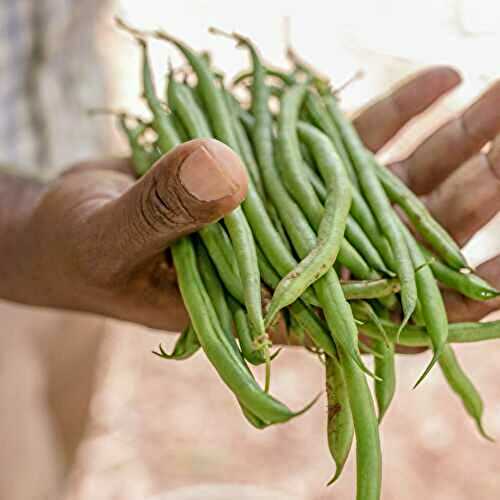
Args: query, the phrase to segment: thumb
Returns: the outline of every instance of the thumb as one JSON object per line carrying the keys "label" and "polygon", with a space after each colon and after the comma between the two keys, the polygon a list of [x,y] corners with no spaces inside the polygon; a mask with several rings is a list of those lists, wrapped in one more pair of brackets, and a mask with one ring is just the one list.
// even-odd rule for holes
{"label": "thumb", "polygon": [[248,180],[245,168],[237,154],[221,142],[211,139],[199,139],[184,143],[159,159],[149,172],[118,198],[107,203],[99,212],[99,234],[115,250],[111,253],[120,261],[120,271],[130,270],[160,253],[175,240],[219,219],[239,205],[246,195]]}

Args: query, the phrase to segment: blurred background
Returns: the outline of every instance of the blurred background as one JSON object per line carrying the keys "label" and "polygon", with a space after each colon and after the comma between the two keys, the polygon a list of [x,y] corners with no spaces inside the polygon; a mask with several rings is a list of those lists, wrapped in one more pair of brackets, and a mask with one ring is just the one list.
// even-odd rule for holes
{"label": "blurred background", "polygon": [[[326,403],[323,399],[305,415],[288,424],[258,433],[244,421],[234,400],[201,354],[181,364],[157,359],[150,352],[161,342],[171,347],[176,337],[125,323],[69,313],[33,310],[0,303],[4,343],[35,336],[48,348],[43,362],[50,361],[49,383],[45,380],[43,363],[26,349],[14,373],[3,373],[0,353],[0,377],[10,381],[1,399],[2,424],[13,430],[4,439],[0,496],[12,500],[42,499],[101,500],[265,499],[316,500],[353,498],[355,479],[353,454],[339,483],[328,489],[324,486],[334,471],[325,437]],[[268,62],[285,66],[285,17],[289,20],[291,41],[297,52],[340,85],[361,69],[365,77],[349,86],[341,95],[344,107],[353,113],[412,73],[432,64],[452,64],[462,72],[464,84],[409,127],[382,154],[386,161],[405,155],[415,144],[475,98],[480,92],[500,76],[500,64],[496,55],[500,42],[500,3],[493,0],[426,0],[272,1],[186,0],[174,3],[149,0],[114,0],[99,8],[98,26],[93,33],[107,90],[96,106],[107,104],[140,112],[144,109],[139,97],[139,54],[135,43],[113,27],[112,17],[117,14],[140,28],[162,27],[196,47],[212,51],[216,65],[230,77],[248,65],[246,54],[227,40],[207,34],[209,25],[251,36]],[[417,391],[410,388],[430,358],[428,354],[398,358],[398,392],[382,426],[384,499],[480,500],[500,497],[500,446],[481,439],[460,404],[435,369]],[[323,371],[315,357],[302,350],[288,348],[276,359],[271,390],[296,409],[323,388]],[[493,436],[500,437],[500,342],[457,347],[457,353],[485,398],[485,427]],[[466,246],[468,258],[475,265],[500,252],[500,221],[498,217]],[[177,53],[168,46],[152,42],[151,53],[159,84],[162,80],[170,57],[175,65],[182,62]],[[122,154],[127,151],[111,120],[101,119],[109,152]],[[48,414],[59,406],[60,421],[54,423]],[[70,448],[61,446],[60,432],[70,441]]]}

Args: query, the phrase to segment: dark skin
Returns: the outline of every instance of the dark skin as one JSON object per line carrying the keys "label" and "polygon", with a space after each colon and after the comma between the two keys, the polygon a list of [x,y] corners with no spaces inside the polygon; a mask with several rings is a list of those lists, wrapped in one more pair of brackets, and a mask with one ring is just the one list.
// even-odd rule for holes
{"label": "dark skin", "polygon": [[[239,158],[222,144],[210,139],[186,143],[165,156],[138,182],[134,181],[129,160],[98,160],[74,167],[52,184],[44,186],[7,175],[0,175],[0,298],[31,305],[84,311],[122,319],[169,331],[180,331],[187,323],[187,315],[176,285],[174,269],[165,263],[164,250],[176,239],[220,218],[243,200],[247,187],[247,176]],[[500,130],[500,83],[496,83],[459,116],[445,124],[418,146],[410,156],[392,165],[393,170],[417,193],[422,196],[433,214],[462,245],[497,213],[500,207],[500,140],[494,140]],[[435,67],[420,73],[358,115],[354,122],[366,145],[373,151],[379,150],[407,123],[460,83],[460,76],[451,68]],[[500,300],[478,304],[447,291],[446,300],[450,321],[474,321],[499,308]],[[500,287],[500,256],[480,265],[477,272],[495,286]],[[491,142],[488,153],[481,148]]]}

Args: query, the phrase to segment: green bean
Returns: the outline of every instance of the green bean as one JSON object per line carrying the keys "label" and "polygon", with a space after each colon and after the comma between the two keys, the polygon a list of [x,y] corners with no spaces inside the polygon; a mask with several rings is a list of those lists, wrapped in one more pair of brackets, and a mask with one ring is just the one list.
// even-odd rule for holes
{"label": "green bean", "polygon": [[240,352],[232,331],[233,319],[233,315],[227,302],[224,289],[212,262],[205,248],[200,241],[195,239],[194,244],[197,257],[198,269],[205,288],[211,300],[221,327],[232,349],[241,357]]}
{"label": "green bean", "polygon": [[332,148],[321,149],[315,142],[313,146],[318,163],[331,163],[330,168],[335,171],[335,176],[331,180],[323,217],[319,226],[317,240],[315,245],[304,259],[286,276],[281,281],[275,291],[264,322],[269,324],[280,309],[292,303],[312,284],[332,268],[340,249],[340,244],[342,240],[351,203],[351,196],[350,183],[346,173],[341,164],[340,159]]}
{"label": "green bean", "polygon": [[172,245],[172,254],[177,273],[179,286],[184,302],[201,345],[207,356],[223,380],[234,393],[242,405],[265,423],[275,423],[284,422],[300,414],[308,409],[314,401],[298,412],[294,413],[281,403],[260,389],[238,355],[234,352],[221,328],[209,297],[198,272],[196,258],[192,243],[189,238],[183,238]]}
{"label": "green bean", "polygon": [[242,353],[245,360],[254,365],[259,365],[266,362],[265,356],[261,350],[255,348],[254,341],[248,323],[245,312],[239,303],[230,297],[228,297],[228,303],[232,313],[239,342]]}
{"label": "green bean", "polygon": [[[351,211],[353,217],[370,238],[370,247],[373,247],[372,254],[377,253],[376,261],[379,269],[388,274],[387,268],[380,261],[381,259],[378,253],[383,257],[386,264],[393,269],[394,265],[394,259],[388,242],[381,234],[377,223],[370,209],[365,200],[359,191],[359,185],[352,165],[341,139],[340,135],[325,108],[320,98],[311,92],[307,93],[306,103],[309,109],[315,109],[311,113],[314,117],[313,121],[330,139],[339,155],[352,183],[352,204]],[[328,172],[322,173],[328,175]]]}
{"label": "green bean", "polygon": [[326,356],[325,360],[327,403],[328,401],[327,426],[327,436],[330,453],[336,465],[335,474],[328,483],[329,486],[340,477],[351,448],[354,435],[354,428],[352,415],[350,407],[346,384],[342,367],[336,357]]}
{"label": "green bean", "polygon": [[[342,160],[336,152],[327,136],[318,129],[308,124],[303,123],[299,123],[297,128],[300,139],[307,144],[311,151],[324,181],[326,185],[331,185],[341,174],[346,186],[341,189],[348,189],[352,197],[352,205],[357,204],[354,194],[358,192],[354,186],[351,189],[351,183],[348,177]],[[390,275],[393,274],[386,267],[378,252],[355,219],[349,216],[347,219],[346,234],[347,238],[367,261],[374,268]]]}
{"label": "green bean", "polygon": [[245,417],[250,424],[261,431],[263,429],[270,426],[245,407],[239,402],[242,411]]}
{"label": "green bean", "polygon": [[230,235],[244,286],[244,294],[249,323],[258,337],[266,337],[262,313],[260,285],[260,276],[252,233],[243,212],[239,212],[235,215],[236,210],[224,218],[225,225]]}
{"label": "green bean", "polygon": [[478,276],[472,273],[464,273],[453,269],[436,259],[433,254],[423,247],[420,248],[422,252],[428,261],[433,273],[438,281],[448,287],[456,290],[465,296],[474,300],[482,301],[492,299],[500,296],[500,292]]}
{"label": "green bean", "polygon": [[201,347],[193,327],[191,325],[185,328],[177,340],[171,353],[167,353],[163,348],[161,344],[159,346],[159,351],[153,351],[153,354],[165,359],[174,360],[184,360],[194,355]]}
{"label": "green bean", "polygon": [[[249,322],[252,328],[261,335],[265,335],[261,306],[260,285],[260,280],[254,241],[252,233],[242,209],[238,207],[229,214],[225,216],[224,221],[234,247],[241,278],[245,284],[244,293]],[[235,151],[239,152],[237,140],[231,125],[230,115],[226,105],[222,91],[216,84],[213,76],[205,60],[185,44],[162,31],[156,31],[157,37],[171,43],[179,49],[192,67],[198,78],[198,89],[203,102],[207,110],[216,137],[224,142]]]}
{"label": "green bean", "polygon": [[314,288],[323,307],[323,311],[329,328],[337,347],[341,347],[354,361],[360,369],[371,376],[374,376],[363,363],[359,354],[357,328],[351,308],[344,296],[340,282],[334,270],[330,270],[319,280],[314,284]]}
{"label": "green bean", "polygon": [[[293,243],[294,239],[298,245],[302,245],[301,241],[303,240],[308,248],[307,252],[316,244],[316,234],[304,215],[301,209],[289,194],[283,185],[280,177],[275,166],[281,163],[279,148],[275,148],[274,152],[277,157],[277,159],[267,163],[267,166],[262,167],[264,183],[271,199],[280,214],[282,220]],[[348,241],[342,240],[338,260],[350,270],[355,277],[362,279],[374,279],[380,277],[377,273],[370,268],[354,247]],[[317,213],[317,222],[319,225],[323,212],[323,207],[321,207],[321,211]]]}
{"label": "green bean", "polygon": [[[490,321],[492,322],[476,323],[469,322],[461,323],[450,323],[448,329],[448,343],[469,343],[500,339],[500,321]],[[402,332],[398,343],[403,346],[412,347],[428,347],[431,343],[430,339],[426,332],[425,328],[413,325],[408,325],[406,329]],[[378,328],[372,323],[366,322],[360,325],[360,330],[369,337],[376,339],[383,339]],[[390,321],[381,320],[385,330],[391,342],[395,342],[399,325]]]}
{"label": "green bean", "polygon": [[[382,357],[374,359],[375,373],[381,380],[375,380],[374,390],[378,411],[378,420],[380,424],[390,405],[395,394],[396,386],[395,346],[391,341],[387,342],[387,333],[380,318],[376,327],[381,330],[380,325],[383,329],[382,334],[383,340],[373,339],[375,349],[382,354]],[[381,306],[374,304],[381,319],[389,319],[389,311]]]}
{"label": "green bean", "polygon": [[383,232],[389,241],[394,254],[395,266],[401,285],[401,292],[404,317],[401,328],[405,326],[415,308],[417,297],[416,279],[406,243],[399,229],[397,216],[394,212],[373,167],[371,160],[353,126],[342,114],[333,96],[328,94],[325,98],[326,106],[332,118],[338,127],[343,140],[350,155],[363,192]]}
{"label": "green bean", "polygon": [[384,341],[375,341],[374,348],[382,354],[382,358],[375,358],[374,362],[375,368],[375,374],[381,379],[375,381],[375,385],[374,389],[378,410],[378,421],[381,422],[394,396],[396,379],[395,371],[395,359],[394,346],[391,344],[387,345]]}
{"label": "green bean", "polygon": [[413,264],[416,270],[415,274],[418,297],[425,326],[432,343],[434,355],[431,361],[416,383],[415,387],[423,380],[437,361],[442,352],[448,336],[448,322],[446,310],[440,289],[429,266],[418,245],[404,224],[400,221],[399,223],[401,231],[408,247]]}
{"label": "green bean", "polygon": [[414,323],[418,326],[425,326],[425,320],[423,314],[421,301],[417,300],[416,306],[413,315],[413,319]]}
{"label": "green bean", "polygon": [[226,101],[230,116],[232,125],[234,129],[240,152],[244,163],[247,168],[257,192],[262,199],[265,198],[263,185],[260,177],[260,173],[254,154],[252,147],[246,132],[237,114],[236,105],[239,109],[239,103],[235,103],[232,99],[232,95],[225,91]]}
{"label": "green bean", "polygon": [[[347,239],[373,269],[377,270],[389,275],[393,274],[386,266],[379,253],[361,227],[355,219],[349,215],[346,222],[345,235]],[[308,173],[308,177],[312,185],[320,200],[324,203],[326,199],[326,190],[321,179],[317,175],[309,165],[305,164]]]}
{"label": "green bean", "polygon": [[[166,112],[156,94],[150,63],[147,50],[148,50],[146,41],[133,32],[132,33],[141,48],[143,61],[142,62],[142,76],[144,91],[144,97],[153,115],[153,127],[158,135],[158,144],[162,152],[168,151],[181,142],[178,134],[173,125],[168,113]],[[128,29],[126,26],[124,29]]]}
{"label": "green bean", "polygon": [[233,297],[241,303],[244,303],[244,295],[243,286],[234,250],[226,230],[219,224],[211,224],[198,231],[198,232],[216,267],[219,275],[226,288]]}
{"label": "green bean", "polygon": [[461,400],[468,414],[473,418],[480,433],[483,437],[491,441],[494,441],[485,431],[482,423],[483,407],[482,399],[479,393],[469,378],[460,365],[456,356],[451,346],[446,345],[441,356],[439,361],[440,367],[445,378],[451,388]]}
{"label": "green bean", "polygon": [[389,198],[400,206],[419,232],[430,244],[443,259],[451,266],[456,269],[467,267],[466,261],[458,246],[447,232],[432,216],[420,199],[399,179],[386,168],[382,166],[372,157],[375,166],[375,170],[385,189]]}
{"label": "green bean", "polygon": [[283,243],[287,248],[287,249],[292,254],[292,248],[284,227],[282,222],[277,211],[274,206],[270,200],[266,200],[265,205],[270,218],[276,230],[279,234],[281,238]]}
{"label": "green bean", "polygon": [[304,161],[304,167],[307,172],[308,177],[309,181],[313,187],[318,197],[323,204],[326,199],[327,195],[327,191],[325,186],[322,180],[318,175],[309,162]]}
{"label": "green bean", "polygon": [[382,474],[380,440],[377,419],[372,397],[365,377],[351,357],[339,348],[340,361],[344,374],[353,421],[356,440],[357,484],[356,500],[379,500],[380,496]]}
{"label": "green bean", "polygon": [[[367,340],[361,337],[358,340],[359,347],[362,354],[371,354],[375,359],[378,358],[380,359],[383,358],[383,354],[377,350],[376,349],[375,347],[371,347],[367,341]],[[375,345],[375,342],[372,343]],[[379,381],[378,379],[377,382]]]}
{"label": "green bean", "polygon": [[321,203],[302,168],[302,164],[296,127],[299,111],[307,90],[307,83],[294,85],[287,89],[282,97],[280,111],[278,118],[278,126],[277,145],[279,149],[279,153],[283,166],[281,173],[288,191],[302,209],[313,227],[317,227],[323,211]]}
{"label": "green bean", "polygon": [[[353,280],[341,282],[342,290],[347,300],[379,299],[393,294],[399,292],[399,283],[397,279],[380,279],[376,280],[371,280],[357,281]],[[280,279],[263,253],[261,249],[257,245],[257,252],[261,276],[264,283],[272,289],[275,289],[278,284]],[[319,306],[319,303],[311,305]]]}
{"label": "green bean", "polygon": [[308,148],[303,142],[299,142],[299,146],[302,158],[304,159],[304,165],[307,165],[308,168],[312,169],[314,164],[314,160]]}
{"label": "green bean", "polygon": [[365,299],[372,299],[386,297],[398,292],[400,288],[398,279],[378,279],[380,280],[364,281],[354,281],[342,282],[341,285],[345,296],[348,300]]}
{"label": "green bean", "polygon": [[339,133],[327,112],[323,102],[319,96],[311,91],[308,91],[306,97],[305,104],[311,118],[311,121],[329,137],[342,161],[351,180],[351,181],[355,187],[359,187],[359,184],[356,175],[341,137]]}
{"label": "green bean", "polygon": [[[244,304],[244,292],[236,256],[227,233],[220,224],[212,224],[201,229],[199,233],[215,264],[222,281],[232,296]],[[212,137],[210,127],[192,94],[187,88],[176,82],[171,82],[168,93],[170,106],[178,115],[185,125],[190,138]]]}
{"label": "green bean", "polygon": [[300,324],[314,344],[317,347],[321,349],[329,356],[337,356],[337,351],[331,337],[328,333],[328,329],[322,320],[315,315],[300,299],[289,306],[289,311],[296,322]]}
{"label": "green bean", "polygon": [[189,140],[187,132],[184,126],[178,117],[175,113],[172,113],[168,115],[169,120],[171,121],[172,125],[176,130],[178,134],[181,141],[182,142],[186,142]]}
{"label": "green bean", "polygon": [[148,126],[144,123],[139,122],[134,128],[127,125],[127,115],[121,112],[118,116],[119,126],[127,138],[131,149],[133,162],[135,171],[138,176],[142,176],[155,162],[161,155],[154,149],[148,151],[140,144],[140,139]]}
{"label": "green bean", "polygon": [[[289,306],[289,310],[294,321],[301,326],[316,346],[321,349],[327,354],[331,356],[336,356],[336,349],[331,337],[327,332],[327,329],[322,320],[309,308],[302,300],[299,300]],[[272,268],[262,251],[257,246],[257,250],[261,275],[268,286],[274,289],[279,281],[279,277]]]}
{"label": "green bean", "polygon": [[[285,81],[292,84],[294,80],[291,80],[291,76],[283,70],[266,66],[265,71],[267,75],[278,78],[283,81]],[[232,80],[231,85],[236,87],[240,83],[247,79],[254,77],[254,73],[251,69],[247,71],[244,71],[238,75]],[[215,30],[218,32],[221,30]]]}
{"label": "green bean", "polygon": [[[243,204],[244,211],[252,225],[256,240],[266,249],[266,254],[280,274],[286,275],[296,264],[296,260],[288,249],[275,228],[263,203],[255,189],[252,182],[250,182],[247,197]],[[314,302],[311,292],[305,294],[308,301]]]}
{"label": "green bean", "polygon": [[238,115],[241,122],[246,130],[248,135],[253,138],[253,134],[255,122],[255,119],[252,114],[240,106],[238,110]]}
{"label": "green bean", "polygon": [[384,329],[383,325],[380,320],[378,316],[371,305],[367,302],[363,300],[359,300],[351,302],[351,307],[356,318],[361,317],[371,322],[376,325],[380,332],[387,346],[390,342]]}
{"label": "green bean", "polygon": [[213,135],[208,122],[204,114],[199,107],[193,104],[195,102],[194,97],[189,87],[185,84],[177,82],[173,77],[169,79],[169,84],[167,88],[167,97],[170,108],[179,119],[181,125],[185,127],[187,139],[195,137],[200,138],[211,138]]}
{"label": "green bean", "polygon": [[349,216],[346,222],[345,237],[371,268],[387,275],[393,277],[394,273],[387,268],[379,253],[361,227],[356,221],[355,219]]}

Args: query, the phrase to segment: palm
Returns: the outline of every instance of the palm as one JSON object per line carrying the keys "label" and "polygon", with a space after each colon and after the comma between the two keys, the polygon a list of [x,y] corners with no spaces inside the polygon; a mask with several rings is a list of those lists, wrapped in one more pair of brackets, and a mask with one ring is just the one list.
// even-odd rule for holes
{"label": "palm", "polygon": [[[496,214],[500,207],[500,135],[500,87],[500,83],[496,83],[475,102],[460,115],[445,124],[423,142],[405,159],[392,164],[391,168],[418,194],[422,197],[435,217],[462,246]],[[385,144],[410,120],[425,110],[438,99],[460,83],[460,76],[451,68],[439,67],[422,72],[388,96],[370,107],[358,116],[354,122],[366,145],[373,151],[377,151]],[[467,300],[452,292],[446,292],[445,296],[450,321],[473,321],[500,307],[500,300],[478,303]],[[495,286],[500,286],[500,255],[479,266],[477,272]],[[490,143],[487,153],[482,149]]]}

